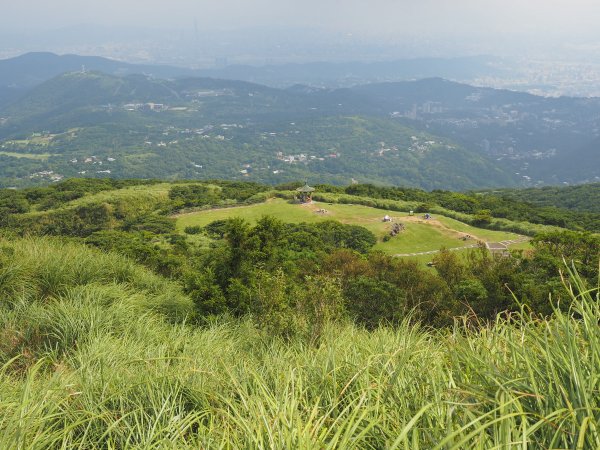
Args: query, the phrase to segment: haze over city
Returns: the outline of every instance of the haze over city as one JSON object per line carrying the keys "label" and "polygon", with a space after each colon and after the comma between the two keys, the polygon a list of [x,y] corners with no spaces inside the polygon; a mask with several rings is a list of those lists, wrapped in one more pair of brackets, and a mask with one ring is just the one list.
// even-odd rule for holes
{"label": "haze over city", "polygon": [[[59,0],[52,2],[28,0],[3,4],[0,25],[4,35],[0,50],[4,54],[18,52],[19,48],[59,51],[68,39],[73,50],[86,45],[114,43],[131,44],[137,39],[153,37],[157,42],[214,38],[221,42],[229,40],[222,32],[233,33],[229,39],[235,41],[237,33],[243,34],[246,45],[258,45],[267,39],[273,47],[290,45],[290,40],[298,46],[314,46],[314,57],[322,60],[326,55],[320,49],[328,44],[315,42],[314,35],[336,39],[349,46],[359,44],[372,46],[371,53],[359,50],[357,58],[440,56],[459,56],[467,54],[490,54],[510,56],[538,53],[547,56],[569,52],[575,58],[580,58],[598,48],[600,33],[596,25],[600,12],[600,3],[591,0],[559,1],[477,0],[439,1],[386,0],[362,1],[317,0],[293,1],[257,0],[252,2],[175,0],[169,2],[154,0],[141,2],[137,0],[90,2]],[[349,59],[353,56],[349,50],[344,58]]]}
{"label": "haze over city", "polygon": [[[515,0],[461,0],[450,2],[439,0],[373,0],[368,2],[356,0],[293,0],[257,0],[250,2],[235,0],[210,1],[178,0],[166,2],[162,0],[150,0],[142,2],[136,0],[93,2],[82,2],[74,0],[58,0],[50,3],[37,0],[27,0],[4,4],[0,24],[3,29],[18,31],[24,27],[50,29],[82,24],[165,27],[174,28],[189,25],[191,18],[200,21],[203,29],[221,29],[262,26],[305,27],[364,32],[375,35],[399,35],[424,31],[462,36],[472,33],[505,33],[536,34],[541,38],[540,33],[599,36],[596,26],[600,5],[594,0],[551,1],[533,0],[526,2]],[[27,25],[22,19],[27,16]]]}

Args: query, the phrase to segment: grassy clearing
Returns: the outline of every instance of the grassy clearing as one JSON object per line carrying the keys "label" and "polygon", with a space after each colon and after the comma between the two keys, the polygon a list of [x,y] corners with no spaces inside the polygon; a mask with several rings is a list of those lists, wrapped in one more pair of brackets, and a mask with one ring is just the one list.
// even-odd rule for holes
{"label": "grassy clearing", "polygon": [[175,185],[168,183],[159,183],[159,184],[132,186],[124,188],[99,192],[95,194],[85,196],[67,203],[68,207],[107,202],[108,203],[127,201],[141,203],[152,202],[157,203],[168,199],[169,190]]}
{"label": "grassy clearing", "polygon": [[5,142],[6,145],[24,147],[31,145],[46,146],[50,144],[56,135],[41,135],[37,136],[32,136],[28,139],[16,140],[10,140]]}
{"label": "grassy clearing", "polygon": [[516,244],[511,245],[510,248],[513,250],[525,250],[525,251],[534,249],[533,248],[533,247],[529,241],[525,242],[523,242]]}
{"label": "grassy clearing", "polygon": [[[146,185],[130,186],[124,188],[104,191],[82,197],[65,204],[66,207],[74,207],[88,204],[125,202],[140,203],[151,203],[158,205],[168,200],[169,194],[172,188],[181,185],[176,183],[158,183]],[[217,188],[219,188],[213,185],[207,185]]]}
{"label": "grassy clearing", "polygon": [[36,154],[30,153],[20,153],[4,151],[0,151],[0,156],[6,156],[10,157],[23,159],[40,160],[44,161],[48,160],[52,156],[57,156],[49,153],[41,153]]}
{"label": "grassy clearing", "polygon": [[[188,226],[204,226],[213,221],[239,216],[254,224],[262,215],[272,215],[286,222],[296,223],[303,222],[316,222],[326,220],[335,220],[348,224],[361,225],[371,231],[380,239],[375,248],[390,254],[415,253],[436,250],[442,247],[454,248],[468,246],[476,241],[462,241],[461,236],[465,233],[485,241],[496,242],[515,238],[517,234],[476,228],[453,219],[436,215],[432,221],[421,220],[420,217],[408,217],[408,213],[380,209],[359,205],[314,202],[311,206],[293,204],[281,199],[272,199],[264,203],[248,206],[201,211],[178,216],[177,227],[181,231]],[[383,243],[382,238],[390,232],[391,224],[382,222],[384,215],[389,215],[395,220],[404,224],[407,229],[398,236]],[[320,209],[326,209],[326,214],[316,213]]]}
{"label": "grassy clearing", "polygon": [[[403,211],[416,210],[419,205],[419,202],[412,202],[396,200],[387,200],[341,194],[332,194],[326,193],[317,195],[319,200],[332,202],[360,204],[383,209],[390,209],[396,211]],[[533,236],[539,233],[561,231],[561,228],[548,225],[535,224],[528,222],[512,221],[507,219],[497,218],[493,218],[488,228],[490,229],[505,232],[517,232],[529,236]],[[470,222],[472,216],[468,214],[450,210],[439,206],[432,206],[431,212],[439,216],[451,217],[456,220],[466,223]]]}
{"label": "grassy clearing", "polygon": [[491,230],[475,227],[452,218],[441,215],[434,214],[435,218],[447,227],[454,230],[475,236],[487,242],[499,242],[499,241],[516,239],[519,235],[516,233]]}
{"label": "grassy clearing", "polygon": [[1,241],[0,292],[0,448],[14,449],[87,448],[194,448],[485,449],[532,448],[591,449],[600,447],[600,403],[598,373],[600,369],[600,299],[597,291],[573,288],[573,310],[542,321],[524,314],[476,329],[458,324],[451,330],[433,332],[405,323],[394,329],[381,328],[371,333],[346,323],[329,324],[322,341],[314,347],[295,336],[286,341],[270,338],[248,320],[222,320],[202,329],[189,325],[166,310],[153,307],[157,299],[180,298],[177,288],[123,259],[52,240],[35,240]]}

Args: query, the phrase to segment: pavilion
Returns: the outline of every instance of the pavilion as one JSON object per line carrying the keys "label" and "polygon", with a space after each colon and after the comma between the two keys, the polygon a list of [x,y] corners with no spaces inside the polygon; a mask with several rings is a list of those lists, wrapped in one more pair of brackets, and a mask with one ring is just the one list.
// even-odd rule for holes
{"label": "pavilion", "polygon": [[307,182],[306,182],[304,186],[297,188],[296,190],[299,194],[301,203],[308,203],[312,202],[312,194],[315,190],[316,189],[310,186],[309,186]]}

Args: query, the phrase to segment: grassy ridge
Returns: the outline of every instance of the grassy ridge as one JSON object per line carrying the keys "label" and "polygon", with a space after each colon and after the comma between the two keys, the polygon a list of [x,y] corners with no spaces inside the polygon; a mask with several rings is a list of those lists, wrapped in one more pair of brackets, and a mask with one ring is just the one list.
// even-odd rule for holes
{"label": "grassy ridge", "polygon": [[453,448],[598,448],[600,342],[598,291],[573,288],[573,310],[542,321],[524,313],[476,330],[457,323],[454,329],[434,332],[404,323],[394,329],[382,328],[371,333],[344,322],[329,324],[319,344],[311,345],[297,335],[286,340],[274,339],[249,320],[221,320],[202,329],[185,323],[191,304],[174,283],[167,282],[119,256],[92,251],[79,245],[39,239],[0,240],[0,448],[401,448]]}
{"label": "grassy ridge", "polygon": [[[390,254],[398,254],[438,250],[440,247],[457,248],[472,245],[474,240],[461,241],[462,233],[467,233],[478,239],[491,242],[515,239],[516,234],[476,228],[450,218],[436,215],[432,221],[424,221],[416,217],[409,217],[408,213],[390,209],[380,209],[358,204],[337,204],[317,202],[309,206],[303,206],[289,203],[280,199],[273,199],[266,202],[254,205],[201,211],[179,215],[177,219],[177,226],[181,231],[190,226],[205,226],[214,220],[222,220],[233,217],[241,217],[253,224],[264,215],[271,215],[285,222],[295,223],[306,222],[312,223],[327,220],[336,220],[344,223],[362,226],[374,233],[380,240],[374,248]],[[381,241],[390,231],[392,225],[381,221],[385,215],[389,215],[405,226],[405,230],[397,237],[386,241]],[[327,212],[323,214],[315,212],[324,208]]]}
{"label": "grassy ridge", "polygon": [[[416,210],[420,202],[412,201],[390,200],[342,194],[332,194],[328,193],[322,194],[321,193],[313,197],[321,201],[357,204],[396,211]],[[532,236],[538,233],[557,231],[562,230],[559,227],[522,221],[516,221],[500,218],[493,218],[486,227],[493,230],[520,233],[525,235]],[[473,222],[473,215],[451,210],[438,205],[431,205],[429,211],[433,213],[440,214],[468,224]]]}
{"label": "grassy ridge", "polygon": [[119,290],[136,292],[141,302],[149,307],[153,305],[163,310],[182,316],[187,315],[191,310],[191,304],[187,298],[183,296],[177,284],[169,282],[134,263],[120,256],[92,250],[81,245],[48,238],[34,238],[14,239],[0,237],[0,293],[3,307],[12,308],[19,304],[24,304],[44,302],[71,293],[73,289],[79,289],[86,286],[95,285],[108,289],[112,286]]}

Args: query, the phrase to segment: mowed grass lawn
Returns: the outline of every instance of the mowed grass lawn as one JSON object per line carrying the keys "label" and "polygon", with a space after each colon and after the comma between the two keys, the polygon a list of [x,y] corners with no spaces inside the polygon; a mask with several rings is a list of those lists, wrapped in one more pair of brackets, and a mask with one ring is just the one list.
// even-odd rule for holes
{"label": "mowed grass lawn", "polygon": [[[216,220],[222,220],[234,217],[240,217],[253,224],[263,216],[270,215],[289,223],[307,222],[312,223],[327,220],[336,220],[343,223],[363,226],[373,232],[378,239],[375,249],[391,254],[417,253],[437,250],[442,247],[452,248],[468,246],[476,242],[474,240],[464,241],[460,238],[465,233],[488,242],[496,242],[513,239],[518,235],[511,233],[479,229],[446,217],[436,216],[429,222],[415,216],[409,217],[407,213],[379,209],[360,205],[334,204],[315,202],[310,205],[293,204],[281,199],[272,199],[267,202],[255,205],[209,210],[177,215],[177,229],[182,231],[189,226],[204,226]],[[382,238],[388,234],[392,225],[381,221],[386,214],[404,225],[406,230],[384,243]],[[318,213],[319,209],[327,210],[326,214]]]}

